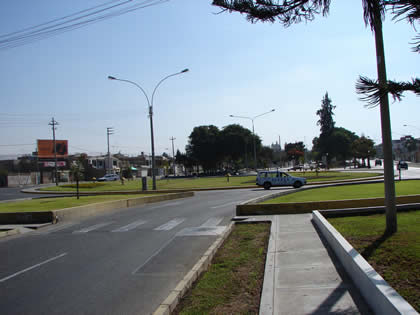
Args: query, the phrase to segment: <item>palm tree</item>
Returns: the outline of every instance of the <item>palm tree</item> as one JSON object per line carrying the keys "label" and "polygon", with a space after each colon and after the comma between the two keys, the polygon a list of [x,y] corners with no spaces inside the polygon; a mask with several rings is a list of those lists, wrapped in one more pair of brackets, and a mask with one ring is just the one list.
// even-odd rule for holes
{"label": "palm tree", "polygon": [[[375,35],[375,39],[377,56],[377,71],[378,77],[377,86],[382,92],[378,94],[378,98],[381,116],[382,138],[384,158],[385,191],[386,221],[386,233],[391,234],[397,232],[397,222],[395,200],[395,190],[394,175],[392,155],[392,144],[388,94],[387,85],[388,83],[386,73],[382,28],[382,21],[385,15],[386,6],[390,6],[394,11],[397,16],[404,16],[411,21],[419,18],[419,9],[418,0],[362,0],[364,19],[366,26],[370,26]],[[331,0],[285,0],[281,1],[265,0],[213,0],[213,4],[222,8],[222,12],[238,12],[245,15],[250,22],[254,23],[258,21],[265,22],[274,22],[277,20],[286,27],[304,21],[312,21],[317,14],[328,15]]]}

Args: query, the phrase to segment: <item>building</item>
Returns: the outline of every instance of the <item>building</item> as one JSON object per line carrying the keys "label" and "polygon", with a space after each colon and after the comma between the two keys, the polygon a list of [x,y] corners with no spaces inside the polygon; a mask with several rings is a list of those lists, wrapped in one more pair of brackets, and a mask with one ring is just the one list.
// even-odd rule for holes
{"label": "building", "polygon": [[[411,136],[404,136],[397,140],[392,140],[392,144],[393,156],[394,160],[403,160],[413,162],[420,162],[420,138],[415,139]],[[380,144],[375,147],[377,153],[377,157],[383,158],[382,144]],[[413,138],[416,142],[416,146],[415,150],[409,151],[409,143]]]}

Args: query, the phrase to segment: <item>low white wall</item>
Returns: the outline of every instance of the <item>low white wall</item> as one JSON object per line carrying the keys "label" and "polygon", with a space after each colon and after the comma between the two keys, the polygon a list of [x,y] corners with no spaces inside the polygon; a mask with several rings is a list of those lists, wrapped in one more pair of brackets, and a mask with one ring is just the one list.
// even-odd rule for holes
{"label": "low white wall", "polygon": [[404,314],[411,315],[418,314],[415,309],[396,292],[370,265],[343,237],[322,215],[319,211],[313,211],[313,220],[316,225],[331,247],[345,269],[347,273],[351,278],[369,305],[376,314]]}

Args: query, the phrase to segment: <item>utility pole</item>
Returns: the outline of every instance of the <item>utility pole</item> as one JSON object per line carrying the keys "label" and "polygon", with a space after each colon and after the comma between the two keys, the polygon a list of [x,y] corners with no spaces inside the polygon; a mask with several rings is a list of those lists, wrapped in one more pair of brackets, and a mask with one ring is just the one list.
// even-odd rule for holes
{"label": "utility pole", "polygon": [[58,122],[54,120],[54,116],[49,124],[51,127],[52,125],[53,137],[53,148],[54,152],[55,166],[55,178],[56,186],[58,186],[58,178],[57,161],[56,142],[55,135],[55,130],[56,130],[55,126],[59,124]]}
{"label": "utility pole", "polygon": [[172,141],[172,145],[173,159],[173,172],[174,176],[176,175],[175,166],[175,162],[174,147],[174,140],[176,140],[176,138],[172,137],[168,140],[171,140]]}
{"label": "utility pole", "polygon": [[107,149],[108,166],[106,172],[108,174],[110,174],[111,166],[111,159],[109,145],[109,136],[113,134],[114,130],[113,127],[107,127],[107,145],[108,151]]}

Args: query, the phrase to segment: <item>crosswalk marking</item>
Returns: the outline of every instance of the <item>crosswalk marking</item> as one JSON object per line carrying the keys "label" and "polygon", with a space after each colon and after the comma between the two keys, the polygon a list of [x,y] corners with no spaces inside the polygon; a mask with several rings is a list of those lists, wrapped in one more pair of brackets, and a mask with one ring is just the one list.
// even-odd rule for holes
{"label": "crosswalk marking", "polygon": [[113,221],[109,222],[100,223],[92,226],[90,226],[80,230],[75,231],[72,233],[87,233],[91,231],[96,230],[105,226],[109,225],[113,223]]}
{"label": "crosswalk marking", "polygon": [[126,232],[136,228],[137,227],[146,223],[147,221],[142,220],[138,220],[138,221],[133,222],[129,224],[114,230],[111,232]]}
{"label": "crosswalk marking", "polygon": [[149,208],[151,209],[156,209],[161,208],[174,206],[182,204],[184,202],[171,202],[173,203],[168,203],[161,205],[153,206]]}
{"label": "crosswalk marking", "polygon": [[241,203],[243,201],[233,201],[235,202],[231,202],[221,205],[209,207],[212,209],[215,209],[222,208],[233,205]]}
{"label": "crosswalk marking", "polygon": [[185,221],[185,218],[176,218],[154,229],[155,230],[160,231],[164,230],[167,231],[172,229],[178,225]]}
{"label": "crosswalk marking", "polygon": [[60,223],[55,225],[57,226],[49,228],[48,228],[44,231],[36,231],[35,234],[39,234],[44,235],[51,233],[57,232],[65,229],[75,225],[79,223],[77,222],[70,222],[68,223]]}
{"label": "crosswalk marking", "polygon": [[200,226],[205,227],[215,226],[219,225],[223,219],[223,217],[214,217],[210,218]]}

